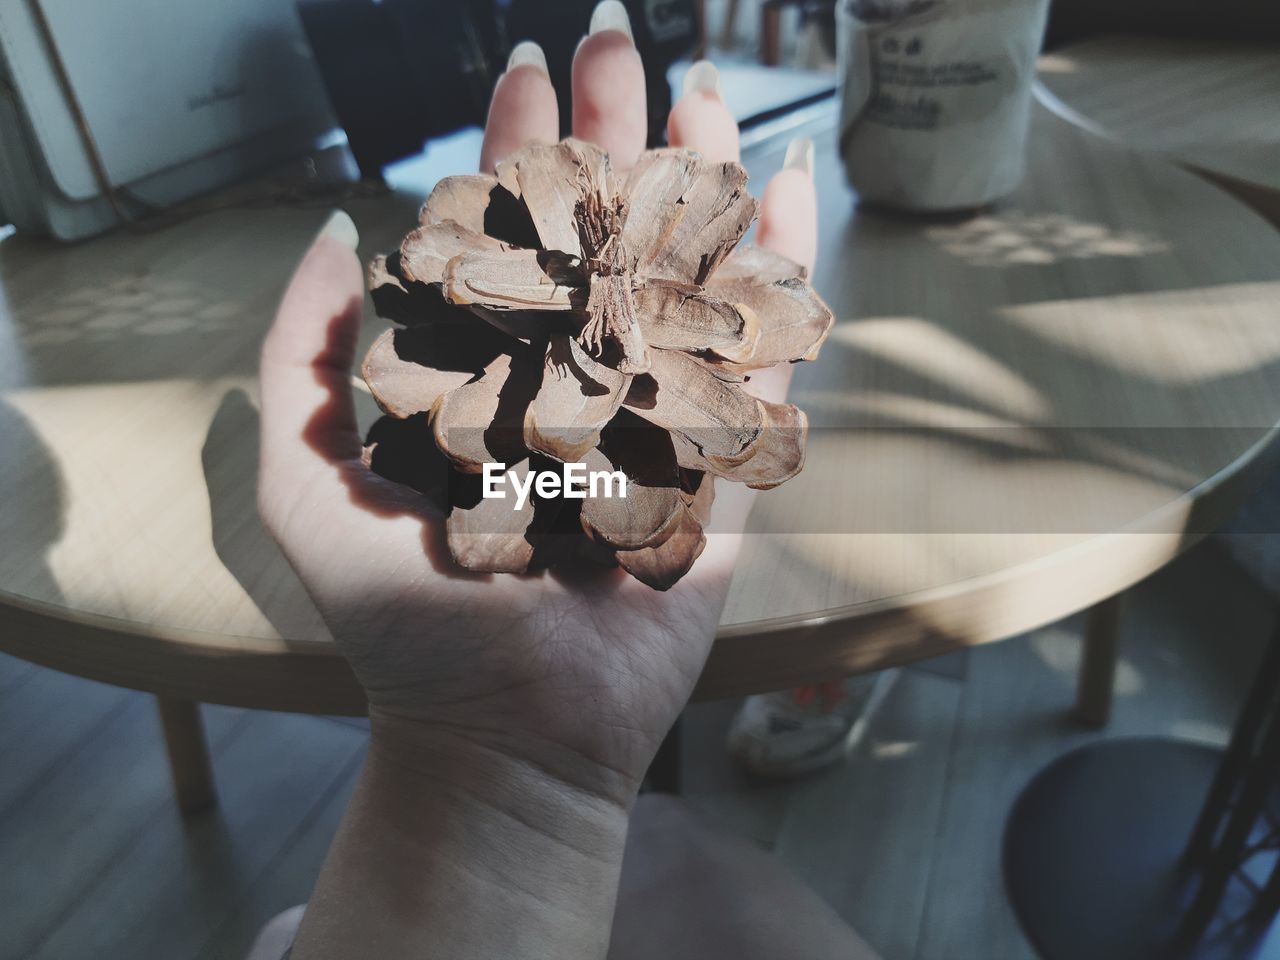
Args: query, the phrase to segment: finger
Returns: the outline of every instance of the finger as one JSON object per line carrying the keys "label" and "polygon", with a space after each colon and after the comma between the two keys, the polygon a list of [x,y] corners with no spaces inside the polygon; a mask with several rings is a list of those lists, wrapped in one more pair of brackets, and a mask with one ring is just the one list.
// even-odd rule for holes
{"label": "finger", "polygon": [[668,121],[668,140],[671,145],[695,150],[712,162],[738,161],[740,154],[738,124],[723,101],[719,72],[713,64],[704,60],[694,64],[685,75],[682,95],[671,111]]}
{"label": "finger", "polygon": [[[761,203],[756,242],[761,246],[787,257],[812,271],[817,253],[817,202],[813,176],[814,144],[809,138],[798,138],[789,145],[782,170],[773,177],[766,187]],[[767,400],[779,403],[785,398],[793,369],[792,364],[781,364],[754,374],[746,386],[750,393]]]}
{"label": "finger", "polygon": [[559,119],[557,98],[551,82],[544,53],[538,44],[526,40],[513,49],[504,74],[499,78],[491,101],[481,154],[481,171],[492,172],[500,161],[530,142],[555,143],[559,138]]}
{"label": "finger", "polygon": [[616,0],[605,0],[597,5],[591,19],[590,33],[578,47],[572,67],[573,136],[596,144],[609,153],[615,169],[625,170],[633,166],[645,146],[647,135],[646,91],[643,65],[634,45],[629,19],[624,6]]}
{"label": "finger", "polygon": [[[761,203],[756,243],[782,255],[811,270],[815,262],[817,243],[817,203],[813,177],[814,145],[808,138],[798,138],[788,146],[783,168],[767,185]],[[742,546],[744,528],[757,492],[741,484],[720,482],[717,486],[711,521],[707,528],[708,542],[700,562],[712,577],[719,570],[731,570]],[[779,364],[770,368],[754,372],[743,387],[751,394],[773,402],[784,402],[793,370],[793,364]]]}
{"label": "finger", "polygon": [[817,202],[813,175],[814,163],[814,143],[808,138],[798,138],[789,144],[783,169],[771,179],[765,190],[760,207],[757,242],[761,246],[787,257],[812,271],[817,251]]}
{"label": "finger", "polygon": [[350,374],[360,322],[364,285],[361,267],[354,250],[359,239],[353,222],[339,210],[332,215],[296,269],[263,346],[260,369],[262,417],[261,444],[261,471],[264,488],[298,487],[319,469],[335,461],[359,457],[361,447],[350,386]]}

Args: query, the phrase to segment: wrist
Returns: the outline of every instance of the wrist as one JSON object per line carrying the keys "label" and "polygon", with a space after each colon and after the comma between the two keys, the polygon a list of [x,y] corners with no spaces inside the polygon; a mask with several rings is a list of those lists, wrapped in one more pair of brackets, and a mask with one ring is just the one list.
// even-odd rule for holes
{"label": "wrist", "polygon": [[[418,842],[421,834],[435,835],[443,824],[466,832],[471,850],[471,867],[505,877],[513,868],[511,853],[516,847],[538,848],[538,855],[527,862],[545,862],[548,857],[575,860],[580,869],[620,864],[631,804],[622,804],[549,773],[539,765],[477,744],[474,740],[435,733],[429,737],[399,730],[389,736],[383,727],[372,739],[364,773],[369,786],[388,810],[404,810],[408,815],[395,826],[406,843]],[[423,822],[428,810],[432,823]]]}
{"label": "wrist", "polygon": [[510,757],[450,731],[427,731],[395,718],[375,717],[369,754],[359,784],[308,909],[295,950],[296,960],[314,960],[365,955],[368,943],[377,942],[386,956],[437,955],[463,959],[505,956],[605,957],[628,827],[628,808],[554,777],[522,757]]}
{"label": "wrist", "polygon": [[548,736],[545,731],[522,729],[520,724],[461,725],[443,720],[370,707],[371,733],[370,757],[387,769],[397,769],[407,788],[450,789],[466,792],[482,790],[491,803],[506,805],[526,796],[557,800],[566,809],[620,814],[625,820],[635,800],[645,770],[618,767]]}

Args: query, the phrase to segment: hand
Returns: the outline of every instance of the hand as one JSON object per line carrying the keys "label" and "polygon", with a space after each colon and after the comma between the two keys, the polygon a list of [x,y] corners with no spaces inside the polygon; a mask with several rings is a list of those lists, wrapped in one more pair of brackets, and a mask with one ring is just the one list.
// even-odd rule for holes
{"label": "hand", "polygon": [[[425,546],[443,542],[442,518],[431,513],[421,496],[372,474],[362,463],[349,379],[363,300],[363,267],[353,248],[329,231],[320,237],[299,266],[264,346],[261,366],[263,429],[259,510],[295,566],[368,694],[376,747],[395,751],[405,763],[432,767],[442,753],[501,757],[526,763],[576,789],[628,807],[654,751],[686,701],[704,664],[726,595],[751,498],[744,486],[720,482],[706,549],[688,577],[662,594],[615,570],[568,580],[555,574],[479,577],[466,574]],[[645,145],[644,69],[627,33],[607,29],[585,39],[573,65],[574,135],[607,149],[617,169],[631,166]],[[544,70],[534,63],[511,68],[495,89],[482,155],[486,170],[526,142],[558,140],[556,96]],[[815,201],[811,176],[799,167],[781,172],[764,191],[757,242],[811,267],[815,242]],[[701,67],[690,75],[712,89],[692,89],[676,104],[669,122],[670,141],[714,160],[738,159],[737,125],[714,89],[715,72]],[[786,370],[753,379],[752,388],[777,401],[785,391]]]}
{"label": "hand", "polygon": [[[369,955],[602,957],[607,949],[630,807],[644,771],[702,669],[724,602],[750,500],[749,490],[721,483],[704,552],[690,574],[667,593],[657,593],[616,570],[570,579],[563,575],[473,577],[453,567],[443,553],[442,521],[418,494],[373,475],[362,463],[349,377],[365,292],[351,223],[339,218],[317,241],[297,270],[263,350],[260,512],[305,583],[368,694],[373,730],[370,757],[316,887],[293,952],[298,960]],[[574,134],[603,146],[619,169],[634,164],[646,136],[643,71],[618,3],[602,3],[573,63]],[[516,61],[495,89],[482,157],[486,170],[526,142],[558,140],[556,95],[540,66]],[[787,169],[770,184],[763,199],[757,242],[809,266],[814,258],[816,206],[811,176],[803,169]],[[669,120],[670,140],[719,161],[738,157],[737,127],[715,91],[715,73],[701,67]],[[752,381],[775,400],[785,392],[786,370]]]}

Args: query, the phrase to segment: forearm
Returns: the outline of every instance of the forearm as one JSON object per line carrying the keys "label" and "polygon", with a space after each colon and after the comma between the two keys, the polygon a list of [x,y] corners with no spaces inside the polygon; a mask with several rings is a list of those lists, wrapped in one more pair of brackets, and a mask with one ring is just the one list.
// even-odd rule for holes
{"label": "forearm", "polygon": [[617,802],[576,788],[525,761],[453,738],[389,744],[375,736],[365,769],[316,886],[292,954],[293,960],[348,960],[366,958],[448,957],[452,960],[503,957],[603,958],[607,950],[627,828],[628,810]]}

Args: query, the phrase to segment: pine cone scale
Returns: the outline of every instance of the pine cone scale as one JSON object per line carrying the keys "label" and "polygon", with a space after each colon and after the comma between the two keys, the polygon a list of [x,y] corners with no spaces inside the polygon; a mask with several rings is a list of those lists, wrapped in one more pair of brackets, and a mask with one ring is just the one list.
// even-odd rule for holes
{"label": "pine cone scale", "polygon": [[400,247],[399,266],[400,276],[405,280],[426,284],[439,284],[444,280],[447,266],[452,259],[465,254],[506,250],[506,245],[494,238],[476,232],[451,221],[418,227],[408,234]]}
{"label": "pine cone scale", "polygon": [[571,297],[576,285],[564,281],[573,278],[577,261],[546,256],[542,251],[527,249],[503,250],[466,253],[452,258],[443,271],[443,289],[445,298],[456,305],[476,305],[495,310],[568,310],[574,306]]}
{"label": "pine cone scale", "polygon": [[419,224],[423,226],[450,221],[454,222],[478,234],[485,234],[488,209],[495,189],[498,185],[498,178],[492,175],[476,174],[449,177],[442,181],[439,188],[434,190],[421,209],[419,215]]}
{"label": "pine cone scale", "polygon": [[521,461],[528,453],[523,437],[523,417],[528,405],[541,386],[541,359],[523,350],[517,353],[501,355],[488,365],[481,376],[439,398],[430,412],[433,436],[437,444],[458,470],[465,474],[480,474],[486,463],[512,464]]}
{"label": "pine cone scale", "polygon": [[551,337],[548,343],[541,388],[528,406],[523,423],[523,438],[528,448],[563,462],[581,462],[584,455],[598,444],[602,430],[616,414],[631,383],[631,376],[594,361],[569,335],[559,334]]}
{"label": "pine cone scale", "polygon": [[760,334],[760,322],[755,311],[744,311],[729,301],[703,293],[701,287],[658,281],[653,281],[636,292],[635,298],[646,341],[655,348],[693,352],[703,351],[729,361],[745,361],[754,354]]}

